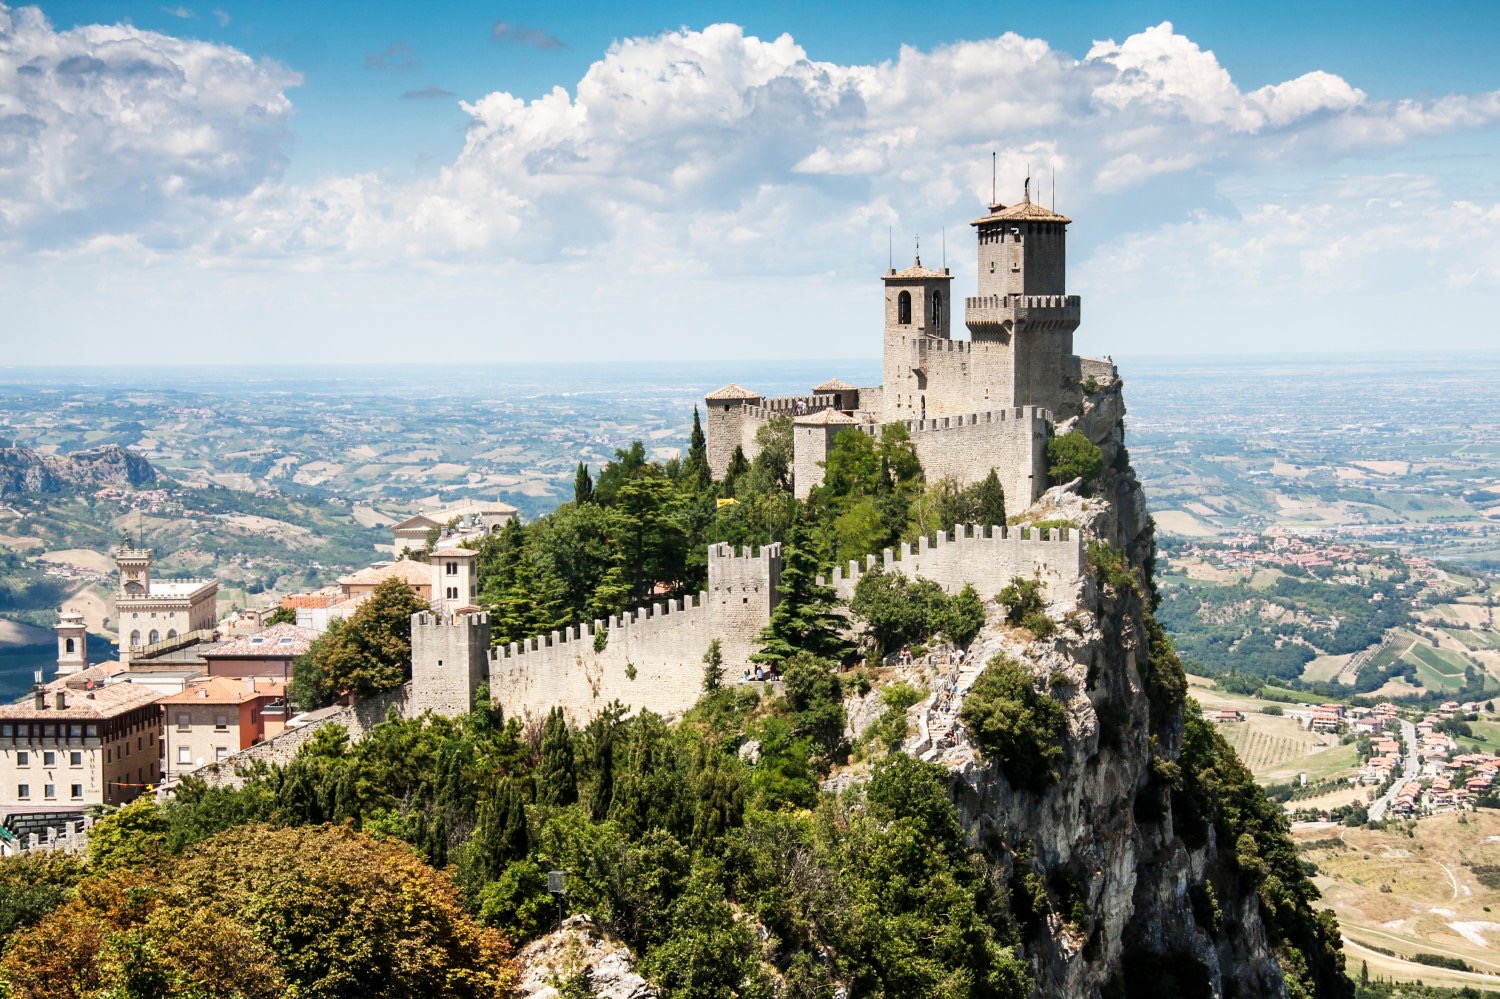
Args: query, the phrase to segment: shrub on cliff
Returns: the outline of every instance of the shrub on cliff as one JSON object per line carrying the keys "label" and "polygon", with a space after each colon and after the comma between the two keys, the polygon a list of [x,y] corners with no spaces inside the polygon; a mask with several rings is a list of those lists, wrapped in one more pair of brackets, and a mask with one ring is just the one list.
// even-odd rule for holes
{"label": "shrub on cliff", "polygon": [[1088,492],[1102,469],[1102,451],[1080,431],[1075,430],[1051,439],[1047,442],[1048,478],[1051,484],[1062,484],[1081,478],[1084,492]]}
{"label": "shrub on cliff", "polygon": [[1066,731],[1066,719],[1062,705],[1047,694],[1038,690],[1030,673],[1019,663],[1001,654],[991,659],[970,690],[959,715],[971,739],[989,759],[997,763],[1012,785],[1026,790],[1041,791],[1058,779],[1057,767],[1064,755],[1063,739]]}

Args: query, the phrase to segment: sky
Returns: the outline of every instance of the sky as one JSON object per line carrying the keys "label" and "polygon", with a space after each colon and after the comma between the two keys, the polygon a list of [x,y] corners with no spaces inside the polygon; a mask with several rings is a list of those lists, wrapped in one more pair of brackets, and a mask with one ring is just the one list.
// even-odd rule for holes
{"label": "sky", "polygon": [[1028,3],[656,3],[89,2],[0,7],[0,364],[417,363],[872,357],[879,352],[883,268],[908,264],[920,237],[924,262],[953,268],[956,295],[975,289],[973,219],[989,199],[995,153],[999,200],[1018,201],[1028,175],[1037,197],[1070,217],[1068,292],[1083,295],[1080,353],[1130,355],[1494,349],[1500,295],[1500,10],[1492,2]]}

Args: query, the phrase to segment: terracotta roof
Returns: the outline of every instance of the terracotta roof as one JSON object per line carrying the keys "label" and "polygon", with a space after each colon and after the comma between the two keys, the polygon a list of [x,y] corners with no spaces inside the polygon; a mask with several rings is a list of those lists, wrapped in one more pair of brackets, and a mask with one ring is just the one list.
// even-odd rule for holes
{"label": "terracotta roof", "polygon": [[794,421],[796,425],[854,425],[858,422],[853,418],[837,410],[829,408],[806,416],[799,416]]}
{"label": "terracotta roof", "polygon": [[887,281],[896,280],[952,280],[952,275],[946,271],[938,271],[923,266],[918,255],[911,267],[898,271],[888,271],[882,278]]}
{"label": "terracotta roof", "polygon": [[280,606],[288,609],[309,608],[324,608],[330,606],[339,599],[339,594],[335,592],[316,592],[318,593],[295,594],[288,595],[283,598]]}
{"label": "terracotta roof", "polygon": [[0,706],[0,719],[43,721],[92,720],[110,718],[158,700],[162,692],[146,686],[133,684],[127,680],[97,687],[87,692],[70,689],[64,692],[65,708],[56,708],[56,690],[47,690],[44,699],[45,707],[39,710],[35,707],[33,696],[29,696],[15,704]]}
{"label": "terracotta roof", "polygon": [[161,704],[238,704],[248,700],[268,698],[279,698],[285,696],[285,685],[284,681],[261,678],[254,678],[255,685],[253,691],[245,678],[237,678],[217,676],[194,682],[182,691],[161,699]]}
{"label": "terracotta roof", "polygon": [[1009,207],[993,206],[990,214],[971,221],[971,225],[978,225],[1004,221],[1026,221],[1071,223],[1071,219],[1029,201],[1025,201]]}
{"label": "terracotta roof", "polygon": [[478,554],[477,550],[456,546],[439,548],[435,549],[431,554],[431,558],[445,557],[468,558],[475,558]]}
{"label": "terracotta roof", "polygon": [[820,394],[834,392],[858,391],[857,387],[849,384],[839,379],[835,378],[816,386],[811,390],[815,393]]}
{"label": "terracotta roof", "polygon": [[763,398],[760,394],[744,388],[734,383],[731,383],[704,397],[709,400],[733,400],[758,399]]}
{"label": "terracotta roof", "polygon": [[415,586],[430,583],[431,570],[428,564],[411,559],[402,559],[394,562],[378,563],[340,578],[337,582],[342,586],[365,585],[376,585],[390,578],[397,578]]}
{"label": "terracotta roof", "polygon": [[201,651],[203,658],[248,657],[285,658],[289,656],[299,656],[307,652],[311,642],[320,634],[315,630],[291,624],[278,624],[253,634],[221,642]]}

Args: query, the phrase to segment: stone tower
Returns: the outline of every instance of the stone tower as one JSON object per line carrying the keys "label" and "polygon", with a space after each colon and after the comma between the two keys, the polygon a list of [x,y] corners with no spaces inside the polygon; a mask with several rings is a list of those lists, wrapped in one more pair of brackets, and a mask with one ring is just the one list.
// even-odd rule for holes
{"label": "stone tower", "polygon": [[139,598],[148,596],[151,588],[151,570],[154,556],[150,549],[135,549],[122,547],[116,550],[115,559],[119,576],[117,595],[129,598]]}
{"label": "stone tower", "polygon": [[793,480],[796,499],[807,499],[813,489],[823,481],[826,461],[835,438],[840,433],[858,426],[856,420],[837,409],[830,408],[805,416],[795,418],[793,432],[794,454]]}
{"label": "stone tower", "polygon": [[472,707],[475,693],[481,684],[488,681],[488,660],[491,632],[487,615],[480,613],[452,616],[423,612],[412,615],[411,622],[412,674],[412,697],[409,711],[412,718],[428,711],[438,715],[454,717],[467,713]]}
{"label": "stone tower", "polygon": [[714,479],[722,479],[731,461],[735,448],[745,446],[747,432],[753,442],[754,426],[747,426],[746,407],[757,407],[763,399],[760,394],[732,383],[705,396],[705,429],[710,470]]}
{"label": "stone tower", "polygon": [[431,599],[434,609],[445,616],[451,616],[460,609],[477,606],[477,578],[475,570],[476,550],[455,547],[434,550],[429,559],[431,567]]}
{"label": "stone tower", "polygon": [[57,673],[59,677],[70,675],[87,668],[87,630],[83,616],[79,611],[65,610],[59,614],[59,621],[55,627],[58,641]]}
{"label": "stone tower", "polygon": [[1080,299],[1065,292],[1067,218],[1032,202],[1028,199],[1014,206],[991,205],[989,213],[971,222],[977,231],[979,255],[979,294],[965,301],[965,319],[975,350],[998,355],[1001,379],[1010,383],[1000,389],[999,406],[1038,406],[1057,414],[1065,380],[1072,374],[1073,334],[1080,322]]}
{"label": "stone tower", "polygon": [[923,360],[932,340],[950,341],[951,285],[952,277],[947,268],[939,271],[924,267],[918,255],[912,266],[900,271],[889,269],[882,277],[884,285],[884,388],[885,420],[922,419],[926,409],[927,380]]}

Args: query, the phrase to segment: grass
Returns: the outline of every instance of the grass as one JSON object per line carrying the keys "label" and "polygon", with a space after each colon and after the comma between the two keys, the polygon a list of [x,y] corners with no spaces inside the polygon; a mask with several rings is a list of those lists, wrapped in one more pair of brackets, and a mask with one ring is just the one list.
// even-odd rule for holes
{"label": "grass", "polygon": [[1286,703],[1293,703],[1315,705],[1324,703],[1327,699],[1307,692],[1293,690],[1268,684],[1263,687],[1262,696],[1265,700]]}

